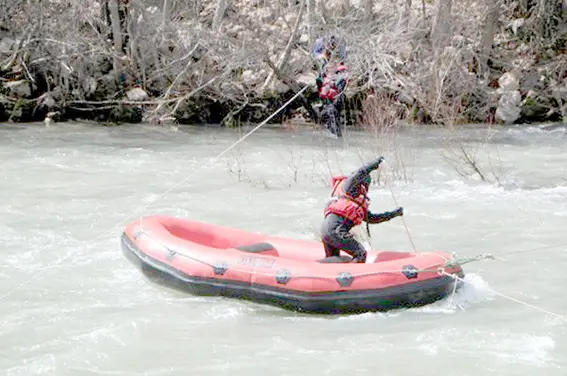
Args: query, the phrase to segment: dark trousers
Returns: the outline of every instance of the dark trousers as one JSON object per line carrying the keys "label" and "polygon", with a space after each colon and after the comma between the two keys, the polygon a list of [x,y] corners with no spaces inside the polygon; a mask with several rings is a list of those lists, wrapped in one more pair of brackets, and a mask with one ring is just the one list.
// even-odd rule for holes
{"label": "dark trousers", "polygon": [[352,262],[364,263],[366,261],[367,253],[362,244],[360,244],[350,232],[350,229],[352,229],[353,225],[350,221],[342,217],[330,213],[325,219],[321,229],[321,237],[325,249],[326,257],[339,256],[341,249],[353,257]]}

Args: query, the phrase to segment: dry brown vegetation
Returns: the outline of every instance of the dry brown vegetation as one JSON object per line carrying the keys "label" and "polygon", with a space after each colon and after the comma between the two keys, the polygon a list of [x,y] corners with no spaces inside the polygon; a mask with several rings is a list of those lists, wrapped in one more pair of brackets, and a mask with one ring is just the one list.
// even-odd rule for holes
{"label": "dry brown vegetation", "polygon": [[[360,117],[360,104],[369,89],[391,94],[406,108],[397,115],[412,121],[445,123],[448,110],[457,122],[483,121],[494,118],[499,99],[520,91],[520,116],[505,116],[502,121],[557,119],[565,113],[567,62],[565,58],[565,1],[489,0],[480,1],[350,0],[330,1],[300,0],[167,0],[145,1],[111,0],[88,1],[80,0],[5,0],[0,3],[0,65],[2,80],[2,114],[16,120],[41,119],[49,111],[58,111],[69,117],[84,116],[104,120],[206,122],[231,124],[243,121],[259,121],[305,84],[313,85],[313,64],[309,52],[315,37],[333,33],[345,38],[348,48],[351,83],[349,89],[350,122],[355,123]],[[498,80],[506,72],[517,72],[518,87],[497,92]],[[293,109],[304,107],[313,120],[316,116],[314,95],[306,94],[304,100],[294,102]],[[292,115],[291,110],[273,119],[277,123]]]}

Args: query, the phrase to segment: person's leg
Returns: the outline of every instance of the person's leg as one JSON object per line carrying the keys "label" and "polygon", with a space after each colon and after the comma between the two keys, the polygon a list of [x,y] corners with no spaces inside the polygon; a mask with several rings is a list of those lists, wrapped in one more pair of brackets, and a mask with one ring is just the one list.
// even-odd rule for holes
{"label": "person's leg", "polygon": [[[367,257],[367,253],[363,245],[356,240],[354,236],[350,233],[346,233],[342,232],[337,240],[340,241],[340,249],[344,251],[353,257],[353,260],[350,262],[361,263],[365,263]],[[335,243],[334,246],[339,247]]]}
{"label": "person's leg", "polygon": [[327,216],[323,222],[320,230],[321,240],[324,246],[325,252],[326,257],[340,256],[340,248],[337,247],[337,238],[335,234],[337,233],[337,228],[340,223],[332,216]]}
{"label": "person's leg", "polygon": [[321,238],[325,248],[326,255],[327,257],[336,256],[340,256],[340,250],[343,250],[350,255],[354,259],[350,262],[364,263],[366,261],[367,253],[363,245],[359,243],[349,231],[350,227],[345,225],[345,219],[331,214],[325,218],[321,227]]}
{"label": "person's leg", "polygon": [[324,239],[322,239],[322,242],[324,246],[325,252],[325,257],[328,257],[339,256],[341,250],[335,247],[334,247],[330,244]]}

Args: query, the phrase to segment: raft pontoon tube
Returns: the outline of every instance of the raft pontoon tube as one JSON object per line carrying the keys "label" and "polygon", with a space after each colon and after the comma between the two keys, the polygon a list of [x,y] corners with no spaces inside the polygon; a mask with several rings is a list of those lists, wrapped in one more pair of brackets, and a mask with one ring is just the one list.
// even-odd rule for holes
{"label": "raft pontoon tube", "polygon": [[274,305],[295,311],[315,313],[356,313],[368,311],[383,311],[397,308],[421,306],[444,298],[460,285],[455,278],[438,272],[443,267],[445,272],[464,277],[461,266],[446,262],[452,258],[448,253],[439,251],[418,253],[369,250],[367,264],[348,263],[349,256],[322,258],[325,254],[321,242],[272,236],[168,216],[153,216],[142,218],[128,225],[123,233],[121,243],[123,251],[127,257],[155,282],[201,295],[216,295],[250,300]]}

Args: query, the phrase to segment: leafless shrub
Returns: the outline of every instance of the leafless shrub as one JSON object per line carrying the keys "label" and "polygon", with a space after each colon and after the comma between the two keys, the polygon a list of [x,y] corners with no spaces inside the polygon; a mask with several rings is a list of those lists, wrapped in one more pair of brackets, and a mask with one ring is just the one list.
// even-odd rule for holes
{"label": "leafless shrub", "polygon": [[379,155],[385,156],[387,160],[386,164],[388,168],[379,170],[379,174],[378,179],[375,179],[375,184],[386,184],[387,180],[392,181],[396,180],[407,183],[412,181],[413,177],[413,149],[409,144],[409,138],[404,139],[400,132],[403,128],[408,128],[408,126],[403,124],[400,119],[406,111],[405,107],[399,104],[392,94],[386,93],[380,93],[368,96],[364,102],[361,122],[362,128],[372,136],[371,148],[372,156],[364,156],[359,153],[359,157],[366,161]]}
{"label": "leafless shrub", "polygon": [[486,128],[486,136],[482,142],[475,143],[465,140],[467,136],[467,132],[462,130],[457,126],[453,126],[447,129],[449,135],[441,139],[441,146],[439,152],[445,160],[454,170],[457,174],[466,179],[477,179],[481,181],[501,186],[503,175],[502,166],[497,145],[494,146],[496,150],[493,156],[490,150],[490,141],[494,135],[491,125]]}
{"label": "leafless shrub", "polygon": [[244,157],[240,148],[237,147],[225,158],[226,166],[229,175],[233,177],[237,183],[244,182],[242,181],[247,181],[247,176],[245,168],[245,162]]}

